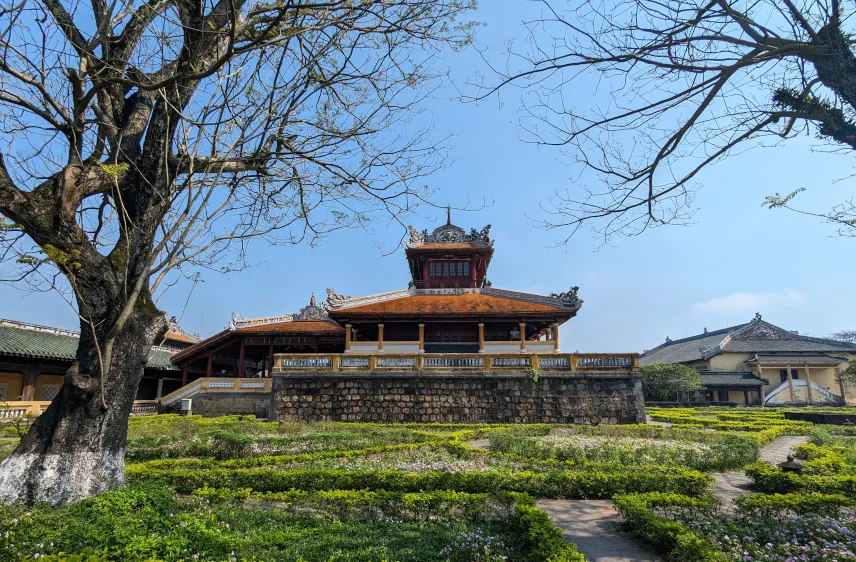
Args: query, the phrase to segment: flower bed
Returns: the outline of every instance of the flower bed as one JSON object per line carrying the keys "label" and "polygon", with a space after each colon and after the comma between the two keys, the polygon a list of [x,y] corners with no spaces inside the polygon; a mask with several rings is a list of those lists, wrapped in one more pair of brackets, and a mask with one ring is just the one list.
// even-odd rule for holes
{"label": "flower bed", "polygon": [[684,466],[706,471],[735,469],[755,461],[759,449],[754,441],[737,437],[714,440],[710,439],[666,438],[668,434],[660,433],[659,438],[642,437],[590,436],[558,431],[553,434],[543,437],[521,437],[500,434],[491,438],[492,450],[522,458],[554,459],[581,465],[592,463],[613,463],[629,466],[653,464]]}

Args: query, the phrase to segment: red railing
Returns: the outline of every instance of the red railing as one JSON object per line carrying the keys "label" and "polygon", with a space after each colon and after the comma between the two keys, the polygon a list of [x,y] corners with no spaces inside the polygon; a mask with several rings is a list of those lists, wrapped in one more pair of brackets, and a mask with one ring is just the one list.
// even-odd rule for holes
{"label": "red railing", "polygon": [[414,284],[415,288],[420,289],[447,288],[454,288],[458,289],[465,288],[478,288],[482,286],[481,282],[468,279],[464,280],[457,280],[431,279],[427,281],[416,281]]}

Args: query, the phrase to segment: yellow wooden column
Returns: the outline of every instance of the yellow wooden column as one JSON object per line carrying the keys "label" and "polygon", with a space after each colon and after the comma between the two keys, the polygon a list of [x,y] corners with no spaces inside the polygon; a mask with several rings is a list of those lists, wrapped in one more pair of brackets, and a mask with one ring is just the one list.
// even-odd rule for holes
{"label": "yellow wooden column", "polygon": [[418,353],[425,353],[424,345],[425,341],[424,334],[425,323],[418,323],[418,332],[419,340],[418,349]]}
{"label": "yellow wooden column", "polygon": [[[765,405],[765,401],[766,399],[764,390],[763,386],[761,386],[759,391],[760,401],[760,405],[763,406]],[[763,378],[763,368],[759,363],[758,368],[758,374],[759,378]]]}
{"label": "yellow wooden column", "polygon": [[377,324],[378,328],[378,343],[377,348],[378,352],[383,352],[383,344],[384,328],[384,324]]}
{"label": "yellow wooden column", "polygon": [[787,364],[787,379],[789,387],[790,400],[791,404],[795,404],[795,396],[793,383],[791,371],[791,366]]}
{"label": "yellow wooden column", "polygon": [[351,324],[345,324],[345,353],[349,353],[351,350],[351,346],[352,326]]}
{"label": "yellow wooden column", "polygon": [[807,396],[809,405],[813,405],[813,401],[811,388],[810,368],[807,363],[804,368],[805,368],[806,385],[807,391]]}
{"label": "yellow wooden column", "polygon": [[523,322],[519,323],[520,339],[520,352],[525,354],[526,350],[526,333],[525,335],[526,328],[526,324]]}
{"label": "yellow wooden column", "polygon": [[559,343],[559,324],[554,322],[552,329],[553,335],[554,349],[556,353],[560,352]]}
{"label": "yellow wooden column", "polygon": [[484,342],[485,344],[484,333],[484,323],[478,323],[478,327],[479,349],[479,353],[485,353],[485,349]]}
{"label": "yellow wooden column", "polygon": [[844,378],[840,368],[838,370],[837,377],[841,393],[841,397],[843,401],[844,405],[846,405],[847,401]]}

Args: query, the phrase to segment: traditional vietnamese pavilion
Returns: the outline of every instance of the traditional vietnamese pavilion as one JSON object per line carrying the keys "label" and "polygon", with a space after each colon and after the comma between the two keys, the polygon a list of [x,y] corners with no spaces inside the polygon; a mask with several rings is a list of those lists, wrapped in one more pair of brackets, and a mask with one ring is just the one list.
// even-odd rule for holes
{"label": "traditional vietnamese pavilion", "polygon": [[576,286],[560,293],[541,295],[495,288],[487,277],[495,246],[489,225],[479,230],[462,228],[447,222],[430,232],[411,227],[404,254],[409,276],[403,289],[364,296],[347,296],[328,288],[325,302],[318,303],[313,293],[307,306],[296,313],[249,319],[233,313],[230,327],[172,356],[172,361],[182,373],[182,388],[161,399],[162,408],[174,408],[190,398],[193,411],[208,415],[251,413],[271,419],[313,421],[451,422],[639,423],[645,419],[637,354],[563,354],[559,339],[559,326],[575,316],[583,305]]}
{"label": "traditional vietnamese pavilion", "polygon": [[448,221],[430,233],[412,228],[405,252],[410,276],[408,288],[361,297],[344,296],[328,288],[326,301],[320,306],[313,295],[308,306],[297,313],[249,319],[233,313],[229,328],[176,354],[171,360],[182,370],[185,383],[200,377],[262,377],[270,375],[274,356],[278,354],[341,353],[359,355],[383,353],[464,353],[559,352],[558,326],[576,315],[582,304],[575,287],[563,293],[546,296],[494,288],[485,276],[495,249],[489,225],[480,230],[472,229],[469,233]]}

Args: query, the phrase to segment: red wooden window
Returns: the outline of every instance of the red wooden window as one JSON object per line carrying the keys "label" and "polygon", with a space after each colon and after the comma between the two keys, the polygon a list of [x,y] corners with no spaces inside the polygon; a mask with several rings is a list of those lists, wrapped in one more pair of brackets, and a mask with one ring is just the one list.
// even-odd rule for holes
{"label": "red wooden window", "polygon": [[429,262],[429,274],[431,278],[439,278],[460,277],[467,278],[470,274],[470,263],[467,261],[455,260],[457,261],[443,260],[441,261],[433,261]]}

